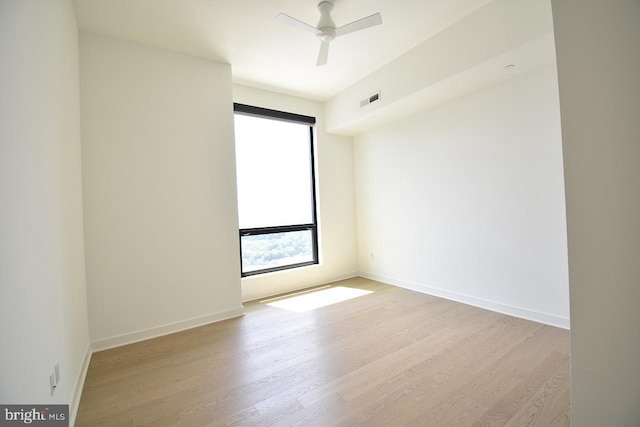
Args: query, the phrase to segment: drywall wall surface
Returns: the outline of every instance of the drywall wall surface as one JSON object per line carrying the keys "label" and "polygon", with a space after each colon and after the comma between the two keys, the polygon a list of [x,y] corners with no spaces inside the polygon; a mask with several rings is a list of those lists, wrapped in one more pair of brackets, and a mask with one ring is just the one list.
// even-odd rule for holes
{"label": "drywall wall surface", "polygon": [[557,50],[566,194],[571,308],[572,384],[571,425],[588,427],[607,426],[640,426],[640,319],[640,153],[640,1],[599,2],[593,1],[553,0],[553,11]]}
{"label": "drywall wall surface", "polygon": [[231,73],[230,66],[137,44],[81,32],[80,39],[84,199],[88,298],[91,340],[97,348],[105,348],[241,314],[237,226]]}
{"label": "drywall wall surface", "polygon": [[354,146],[359,265],[362,275],[394,284],[487,308],[567,328],[569,324],[569,312],[565,217],[559,111],[555,67],[546,67],[356,137]]}
{"label": "drywall wall surface", "polygon": [[235,102],[315,117],[316,178],[320,263],[316,265],[250,277],[242,278],[243,297],[245,301],[317,285],[355,276],[357,272],[355,208],[353,178],[353,147],[351,138],[326,134],[324,130],[325,122],[321,103],[259,89],[234,84],[234,98]]}
{"label": "drywall wall surface", "polygon": [[[553,61],[553,54],[544,50],[544,38],[552,33],[551,7],[549,1],[507,0],[497,0],[487,4],[369,75],[326,102],[327,132],[354,135],[353,130],[370,129],[397,117],[399,111],[406,109],[414,110],[420,103],[430,104],[430,97],[446,100],[461,96],[460,88],[473,91],[512,77],[500,72],[509,56],[521,59],[517,70],[532,68],[542,63]],[[361,107],[360,102],[376,92],[380,92],[380,101]],[[487,74],[484,63],[497,71]],[[528,47],[530,43],[543,45],[543,49]],[[519,49],[526,49],[526,54],[520,55]]]}
{"label": "drywall wall surface", "polygon": [[[89,355],[83,238],[78,41],[77,27],[71,1],[28,2],[16,0],[0,2],[0,160],[0,401],[4,404],[70,404],[72,415],[77,406],[85,364]],[[56,362],[60,366],[60,379],[54,395],[50,394],[49,378]]]}

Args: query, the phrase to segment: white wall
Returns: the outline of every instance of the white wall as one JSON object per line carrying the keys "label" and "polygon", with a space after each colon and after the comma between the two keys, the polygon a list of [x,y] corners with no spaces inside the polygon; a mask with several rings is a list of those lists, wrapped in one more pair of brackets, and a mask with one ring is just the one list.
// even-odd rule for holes
{"label": "white wall", "polygon": [[558,96],[555,67],[546,67],[369,132],[355,138],[355,176],[360,270],[364,276],[487,308],[564,327],[569,327],[568,277],[566,255],[566,234]]}
{"label": "white wall", "polygon": [[325,123],[322,104],[312,101],[258,89],[234,85],[234,101],[246,104],[316,117],[316,182],[318,194],[317,208],[318,206],[320,264],[312,266],[249,277],[242,279],[243,299],[249,300],[335,281],[357,275],[355,207],[354,200],[353,173],[353,147],[351,138],[326,134],[324,131]]}
{"label": "white wall", "polygon": [[[506,74],[494,72],[507,64],[516,62],[519,66],[509,74],[522,73],[544,63],[548,64],[554,61],[553,48],[551,6],[549,1],[511,0],[494,0],[456,22],[362,79],[326,102],[327,128],[330,132],[353,135],[420,111],[424,105],[435,105],[507,79]],[[377,92],[381,92],[380,100],[362,108],[359,102]]]}
{"label": "white wall", "polygon": [[84,199],[88,297],[91,340],[96,348],[103,348],[242,314],[238,249],[231,73],[230,66],[167,51],[81,32],[80,37]]}
{"label": "white wall", "polygon": [[568,230],[571,309],[572,369],[572,426],[639,426],[640,424],[640,224],[640,2],[633,0],[606,2],[594,0],[553,0],[553,11],[557,50],[564,158]]}
{"label": "white wall", "polygon": [[[0,4],[0,148],[0,335],[0,402],[28,404],[72,404],[71,413],[76,409],[84,366],[89,356],[83,241],[78,49],[77,27],[71,2],[66,0],[42,1],[2,0]],[[49,378],[55,362],[59,362],[61,378],[54,396],[50,397]]]}

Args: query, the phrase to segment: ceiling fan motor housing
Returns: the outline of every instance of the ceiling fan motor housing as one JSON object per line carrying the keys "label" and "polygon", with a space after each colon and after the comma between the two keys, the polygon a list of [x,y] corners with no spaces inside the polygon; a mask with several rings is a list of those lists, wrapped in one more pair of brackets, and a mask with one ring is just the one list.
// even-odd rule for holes
{"label": "ceiling fan motor housing", "polygon": [[330,13],[333,8],[333,3],[328,1],[323,1],[318,4],[318,8],[320,12],[321,16],[318,22],[317,27],[318,31],[317,36],[321,41],[330,41],[336,38],[336,26],[330,15]]}

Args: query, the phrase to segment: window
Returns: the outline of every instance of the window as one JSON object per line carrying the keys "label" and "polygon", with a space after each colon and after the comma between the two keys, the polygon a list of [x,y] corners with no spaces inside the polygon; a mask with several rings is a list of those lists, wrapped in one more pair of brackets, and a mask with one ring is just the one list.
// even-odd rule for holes
{"label": "window", "polygon": [[242,277],[318,263],[318,253],[314,167],[313,127],[316,118],[234,103],[238,202]]}

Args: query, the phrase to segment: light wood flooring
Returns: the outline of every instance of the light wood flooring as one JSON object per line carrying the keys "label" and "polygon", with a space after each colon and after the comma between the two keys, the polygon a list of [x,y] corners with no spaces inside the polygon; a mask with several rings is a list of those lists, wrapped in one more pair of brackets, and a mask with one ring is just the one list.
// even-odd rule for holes
{"label": "light wood flooring", "polygon": [[401,426],[569,426],[570,405],[569,366],[569,331],[488,311],[364,279],[357,278],[333,284],[375,291],[367,295],[300,314],[258,302],[246,303],[246,316],[98,353],[92,356],[75,426]]}

